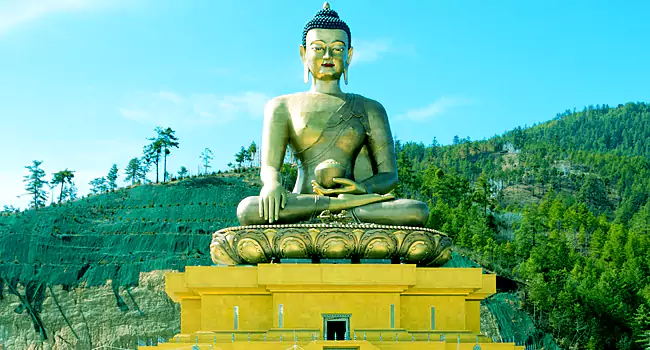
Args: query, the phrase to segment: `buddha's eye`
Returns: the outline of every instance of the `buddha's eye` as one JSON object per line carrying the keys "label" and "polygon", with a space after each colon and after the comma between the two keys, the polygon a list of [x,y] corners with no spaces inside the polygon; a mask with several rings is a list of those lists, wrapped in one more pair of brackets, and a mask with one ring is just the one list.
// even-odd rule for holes
{"label": "buddha's eye", "polygon": [[343,52],[344,50],[345,49],[340,47],[337,47],[333,48],[333,51],[339,53]]}
{"label": "buddha's eye", "polygon": [[313,45],[312,50],[317,51],[321,51],[324,49],[321,47],[314,46]]}

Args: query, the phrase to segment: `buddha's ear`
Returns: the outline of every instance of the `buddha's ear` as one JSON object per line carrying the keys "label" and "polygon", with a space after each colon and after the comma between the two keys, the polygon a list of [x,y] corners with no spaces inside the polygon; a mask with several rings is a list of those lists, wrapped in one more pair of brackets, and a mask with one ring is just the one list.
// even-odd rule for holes
{"label": "buddha's ear", "polygon": [[303,66],[303,79],[305,84],[309,83],[309,75],[310,71],[306,60],[306,50],[304,46],[300,45],[299,50],[300,50],[300,54]]}
{"label": "buddha's ear", "polygon": [[348,49],[347,66],[349,66],[350,65],[353,55],[354,50],[353,47],[351,47]]}
{"label": "buddha's ear", "polygon": [[299,50],[302,62],[304,63],[306,60],[306,56],[305,58],[306,52],[305,46],[301,45],[299,47]]}

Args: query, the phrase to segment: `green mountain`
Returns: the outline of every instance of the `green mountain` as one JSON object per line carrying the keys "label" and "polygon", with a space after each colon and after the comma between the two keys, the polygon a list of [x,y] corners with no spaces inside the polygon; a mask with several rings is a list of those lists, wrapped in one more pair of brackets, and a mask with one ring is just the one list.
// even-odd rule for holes
{"label": "green mountain", "polygon": [[[650,236],[650,147],[650,107],[643,103],[632,103],[613,108],[603,106],[559,114],[554,120],[527,128],[519,128],[487,140],[475,141],[458,137],[448,146],[398,142],[399,196],[427,201],[432,211],[427,225],[450,234],[457,246],[451,266],[472,266],[474,261],[505,278],[498,285],[503,292],[485,302],[483,310],[490,336],[553,349],[551,334],[562,348],[619,349],[641,349],[646,332],[650,332]],[[86,349],[91,344],[134,345],[133,333],[151,337],[140,341],[154,342],[157,335],[174,335],[178,309],[164,296],[160,271],[210,263],[208,249],[211,233],[223,227],[236,225],[235,208],[241,198],[259,193],[254,169],[241,169],[236,173],[133,187],[21,213],[5,212],[0,218],[0,320],[0,341],[4,332],[18,349],[47,337],[46,343],[69,342]],[[287,179],[295,177],[295,168],[286,165],[283,170]],[[120,331],[106,332],[107,321]],[[111,312],[96,312],[108,308]]]}
{"label": "green mountain", "polygon": [[522,283],[523,307],[532,315],[537,326],[554,337],[562,348],[619,349],[641,349],[650,332],[650,249],[650,160],[648,151],[650,128],[650,107],[644,103],[631,103],[614,108],[600,106],[573,113],[567,112],[546,123],[527,128],[520,128],[483,141],[456,138],[453,145],[447,146],[407,143],[398,145],[401,182],[398,190],[401,195],[427,201],[432,209],[429,225],[450,234],[460,249],[487,268]]}

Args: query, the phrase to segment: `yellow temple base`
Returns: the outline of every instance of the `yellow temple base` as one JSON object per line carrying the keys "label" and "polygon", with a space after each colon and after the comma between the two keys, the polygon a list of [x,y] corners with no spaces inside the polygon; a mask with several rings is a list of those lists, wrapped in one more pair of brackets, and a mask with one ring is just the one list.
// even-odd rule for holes
{"label": "yellow temple base", "polygon": [[321,350],[422,349],[455,350],[486,350],[525,349],[512,343],[495,343],[480,333],[480,301],[496,292],[496,275],[483,274],[480,268],[421,268],[414,265],[382,264],[264,264],[256,266],[235,266],[187,267],[185,273],[170,273],[166,275],[166,291],[173,300],[181,304],[181,332],[168,342],[154,346],[142,346],[138,349],[284,350],[289,349]]}

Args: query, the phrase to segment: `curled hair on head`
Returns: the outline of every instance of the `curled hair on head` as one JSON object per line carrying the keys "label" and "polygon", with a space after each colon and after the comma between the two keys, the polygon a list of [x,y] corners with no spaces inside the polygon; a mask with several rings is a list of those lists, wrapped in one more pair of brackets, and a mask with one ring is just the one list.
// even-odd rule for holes
{"label": "curled hair on head", "polygon": [[348,37],[348,48],[351,47],[351,35],[349,26],[343,21],[339,17],[338,13],[330,8],[329,4],[325,2],[322,9],[318,11],[314,17],[305,25],[302,35],[302,46],[306,48],[306,36],[308,31],[312,29],[339,29],[345,31]]}

